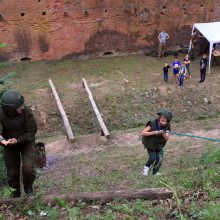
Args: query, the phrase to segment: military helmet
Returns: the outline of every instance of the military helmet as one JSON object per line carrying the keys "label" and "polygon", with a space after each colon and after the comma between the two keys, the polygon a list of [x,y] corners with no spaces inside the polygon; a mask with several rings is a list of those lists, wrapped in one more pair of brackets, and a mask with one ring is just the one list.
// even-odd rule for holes
{"label": "military helmet", "polygon": [[166,109],[162,109],[156,113],[160,116],[163,115],[168,121],[169,123],[172,119],[172,114],[170,110]]}
{"label": "military helmet", "polygon": [[5,91],[2,95],[1,99],[1,103],[2,107],[7,107],[16,108],[16,109],[23,105],[24,103],[24,98],[21,94],[20,92],[13,90],[9,90]]}

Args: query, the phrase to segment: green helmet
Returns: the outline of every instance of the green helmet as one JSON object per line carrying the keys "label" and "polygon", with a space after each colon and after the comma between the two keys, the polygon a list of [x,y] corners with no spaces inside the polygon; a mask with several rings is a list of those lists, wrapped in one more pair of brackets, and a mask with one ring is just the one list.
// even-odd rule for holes
{"label": "green helmet", "polygon": [[170,110],[166,109],[162,109],[158,112],[156,113],[160,116],[163,115],[168,121],[169,123],[172,119],[172,114]]}
{"label": "green helmet", "polygon": [[13,90],[9,90],[5,91],[2,95],[1,100],[1,104],[3,108],[5,107],[16,108],[16,109],[23,105],[24,103],[24,98],[21,94],[20,92]]}

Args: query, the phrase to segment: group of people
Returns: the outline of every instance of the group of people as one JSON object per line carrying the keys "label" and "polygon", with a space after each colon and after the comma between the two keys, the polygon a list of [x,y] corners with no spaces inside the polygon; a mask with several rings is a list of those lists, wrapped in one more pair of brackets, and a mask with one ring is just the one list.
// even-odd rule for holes
{"label": "group of people", "polygon": [[[190,79],[191,79],[190,63],[191,63],[190,59],[188,54],[187,54],[184,59],[182,63],[178,60],[178,57],[175,57],[173,61],[171,67],[166,61],[164,64],[163,70],[163,74],[164,82],[167,83],[168,81],[168,76],[169,68],[173,67],[172,68],[173,75],[174,79],[174,82],[178,83],[179,86],[182,87],[184,86],[184,82],[187,77]],[[199,83],[203,83],[205,81],[206,73],[206,69],[208,64],[208,60],[206,54],[203,54],[202,58],[200,60],[200,79]]]}
{"label": "group of people", "polygon": [[[177,55],[174,59],[171,66],[167,63],[164,64],[163,71],[164,80],[167,84],[168,80],[168,74],[169,68],[173,67],[172,68],[173,75],[174,77],[174,81],[178,83],[179,86],[183,87],[184,85],[184,81],[187,77],[191,79],[190,65],[191,61],[188,54],[187,54],[184,59],[182,63],[179,61]],[[167,40],[170,38],[168,34],[164,28],[161,33],[160,31],[158,36],[159,44],[159,49],[158,56],[161,57],[165,57],[166,55],[166,48]],[[204,52],[200,61],[200,81],[198,82],[202,83],[205,81],[206,73],[206,68],[208,64],[208,60],[206,55]],[[193,52],[191,57],[194,58],[194,54],[197,40],[196,40],[195,36],[197,36],[197,32],[194,32],[192,38],[192,50]]]}
{"label": "group of people", "polygon": [[179,86],[183,86],[184,84],[184,80],[187,75],[190,79],[191,78],[190,67],[190,60],[188,56],[189,55],[186,55],[181,65],[181,63],[178,59],[178,57],[175,57],[173,62],[172,63],[171,67],[170,66],[166,61],[163,68],[163,70],[164,82],[168,83],[168,74],[169,68],[171,68],[172,67],[173,74],[175,82],[178,82]]}

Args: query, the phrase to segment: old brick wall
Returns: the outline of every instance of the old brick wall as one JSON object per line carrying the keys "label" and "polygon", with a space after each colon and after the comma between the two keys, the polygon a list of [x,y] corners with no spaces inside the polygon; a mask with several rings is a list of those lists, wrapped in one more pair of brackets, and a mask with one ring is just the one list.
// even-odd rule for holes
{"label": "old brick wall", "polygon": [[0,48],[0,60],[13,60],[18,61],[29,58],[33,60],[44,60],[68,58],[78,58],[84,56],[98,56],[111,53],[118,54],[149,50],[157,48],[157,35],[164,26],[170,35],[169,46],[184,45],[188,45],[193,22],[199,22],[220,21],[220,0],[114,0],[0,0],[0,43],[7,43],[8,47]]}

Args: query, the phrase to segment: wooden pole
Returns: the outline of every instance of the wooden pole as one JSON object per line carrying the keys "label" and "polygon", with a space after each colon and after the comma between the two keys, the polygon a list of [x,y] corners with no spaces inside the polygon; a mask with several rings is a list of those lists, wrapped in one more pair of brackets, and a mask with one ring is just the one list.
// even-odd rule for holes
{"label": "wooden pole", "polygon": [[55,87],[51,79],[49,79],[49,83],[52,90],[52,92],[54,96],[58,107],[63,120],[64,125],[67,133],[67,135],[69,142],[73,142],[74,141],[74,137],[71,127],[69,123],[69,121],[63,107],[57,92]]}
{"label": "wooden pole", "polygon": [[110,138],[110,135],[105,124],[99,111],[93,98],[93,96],[91,92],[85,79],[86,78],[82,78],[83,82],[83,84],[88,94],[89,98],[90,101],[94,111],[99,122],[101,128],[103,132],[105,137],[108,138]]}
{"label": "wooden pole", "polygon": [[[81,200],[86,201],[95,201],[108,202],[113,200],[116,198],[121,198],[129,200],[134,199],[156,200],[172,198],[173,194],[173,192],[165,188],[147,188],[149,189],[133,190],[122,190],[118,191],[90,192],[78,192],[60,195],[53,195],[41,196],[40,201],[44,204],[49,204],[47,203],[56,204],[56,199],[60,199],[68,202],[73,201],[77,201]],[[36,199],[32,196],[33,197],[23,198],[19,198],[1,199],[0,202],[0,206],[4,204],[9,205],[25,202],[25,204],[32,204],[38,199]]]}

